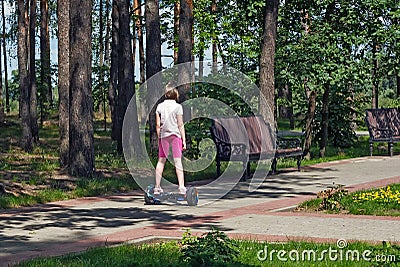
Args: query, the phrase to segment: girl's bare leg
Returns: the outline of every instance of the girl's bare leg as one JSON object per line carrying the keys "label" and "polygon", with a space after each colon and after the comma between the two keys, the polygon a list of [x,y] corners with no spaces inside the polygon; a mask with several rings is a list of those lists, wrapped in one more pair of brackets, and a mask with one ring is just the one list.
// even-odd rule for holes
{"label": "girl's bare leg", "polygon": [[156,182],[155,187],[157,188],[161,187],[161,179],[164,168],[166,162],[166,158],[159,158],[158,162],[156,166],[156,172],[155,176]]}
{"label": "girl's bare leg", "polygon": [[178,181],[179,187],[184,187],[184,174],[182,162],[181,158],[174,158],[174,161],[176,173]]}

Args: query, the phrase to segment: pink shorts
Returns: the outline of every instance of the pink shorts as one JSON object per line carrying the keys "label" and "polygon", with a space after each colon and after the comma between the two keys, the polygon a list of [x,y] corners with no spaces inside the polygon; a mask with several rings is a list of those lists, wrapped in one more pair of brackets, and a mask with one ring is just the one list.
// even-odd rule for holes
{"label": "pink shorts", "polygon": [[167,158],[169,151],[170,144],[172,147],[172,152],[173,158],[181,158],[182,156],[182,146],[183,148],[182,139],[176,135],[173,135],[159,139],[159,158]]}

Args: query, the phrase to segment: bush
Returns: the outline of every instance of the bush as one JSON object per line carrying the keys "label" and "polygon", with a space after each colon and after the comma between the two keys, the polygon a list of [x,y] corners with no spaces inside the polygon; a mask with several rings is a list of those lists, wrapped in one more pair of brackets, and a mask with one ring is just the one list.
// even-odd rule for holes
{"label": "bush", "polygon": [[223,266],[234,261],[239,253],[238,245],[235,241],[230,239],[226,234],[220,231],[214,229],[207,234],[203,234],[201,237],[193,236],[188,229],[184,234],[182,239],[181,256],[183,260],[193,266]]}
{"label": "bush", "polygon": [[320,206],[322,210],[332,211],[337,212],[343,209],[342,203],[341,202],[344,197],[348,195],[348,191],[342,187],[344,186],[342,185],[336,185],[334,184],[327,189],[322,191],[317,194],[317,197],[322,199],[322,202]]}

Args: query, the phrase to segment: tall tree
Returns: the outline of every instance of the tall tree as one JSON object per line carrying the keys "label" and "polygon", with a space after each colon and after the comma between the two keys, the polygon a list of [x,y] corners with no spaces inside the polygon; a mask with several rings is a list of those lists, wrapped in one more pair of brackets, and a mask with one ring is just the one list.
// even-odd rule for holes
{"label": "tall tree", "polygon": [[69,67],[69,52],[70,48],[69,35],[70,22],[69,15],[69,2],[65,0],[58,0],[57,6],[58,28],[58,82],[59,104],[59,120],[60,142],[60,164],[61,168],[66,168],[69,164],[69,98],[70,94]]}
{"label": "tall tree", "polygon": [[212,30],[212,63],[213,61],[212,69],[215,74],[217,71],[217,59],[218,55],[217,48],[218,42],[216,30],[215,24],[216,26],[216,18],[217,6],[217,2],[216,0],[212,0],[211,8],[211,12],[213,16],[214,23],[213,24],[214,26]]}
{"label": "tall tree", "polygon": [[[331,87],[329,82],[324,83],[324,91],[322,99],[322,105],[321,116],[322,114],[321,129],[320,149],[319,153],[320,157],[325,157],[326,146],[328,145],[328,137],[329,115],[329,98]],[[336,4],[336,0],[330,2],[327,6],[325,14],[324,22],[329,25],[335,28],[337,21],[331,17],[335,16],[334,15]],[[328,77],[332,76],[331,75],[331,69],[328,73]],[[331,45],[331,42],[329,42],[323,46]],[[332,61],[335,57],[331,56]]]}
{"label": "tall tree", "polygon": [[180,18],[179,20],[180,14],[180,9],[181,9],[179,0],[175,0],[177,1],[174,1],[174,25],[173,40],[174,46],[173,44],[174,56],[174,63],[176,64],[178,61],[178,57],[179,39],[179,24]]}
{"label": "tall tree", "polygon": [[5,90],[5,95],[6,101],[5,99],[6,112],[9,113],[10,111],[9,91],[8,78],[8,69],[7,65],[8,61],[7,58],[6,31],[6,23],[4,1],[6,0],[2,0],[1,2],[3,23],[2,28],[2,34],[3,50],[4,70]]}
{"label": "tall tree", "polygon": [[108,97],[111,116],[112,122],[111,133],[111,137],[113,140],[117,140],[117,129],[116,125],[117,119],[117,113],[116,109],[117,105],[117,99],[118,77],[119,55],[118,46],[119,48],[119,35],[118,33],[120,29],[119,22],[119,13],[118,4],[116,0],[112,0],[112,12],[111,10],[112,23],[111,36],[112,34],[110,61],[111,59],[110,70],[110,79],[108,93]]}
{"label": "tall tree", "polygon": [[[177,63],[179,64],[188,63],[192,62],[192,55],[193,45],[192,41],[193,35],[193,0],[180,0],[179,30],[179,37],[178,58]],[[186,64],[182,66],[179,66],[178,70],[179,72],[178,79],[179,84],[183,84],[178,88],[180,94],[179,101],[184,102],[187,98],[187,94],[190,89],[190,84],[192,76],[192,64]],[[188,112],[184,112],[185,119],[187,119],[189,115]]]}
{"label": "tall tree", "polygon": [[263,33],[261,46],[260,67],[260,89],[261,93],[264,97],[266,102],[260,101],[260,114],[268,121],[274,120],[275,106],[275,87],[274,64],[275,50],[277,27],[278,10],[279,0],[266,1],[264,20]]}
{"label": "tall tree", "polygon": [[[129,0],[118,0],[119,20],[119,61],[118,77],[117,120],[117,151],[122,152],[122,132],[123,120],[129,103],[135,91],[134,72],[133,68],[130,24]],[[139,129],[136,102],[132,102],[134,114],[132,119],[133,123],[133,131],[131,135],[139,137]],[[138,157],[142,154],[140,143],[140,138],[134,138],[132,140],[135,147],[134,151]]]}
{"label": "tall tree", "polygon": [[70,95],[70,116],[69,141],[70,159],[68,171],[71,175],[89,177],[93,175],[94,167],[94,148],[93,144],[94,140],[93,125],[93,107],[91,77],[92,43],[91,39],[92,29],[91,31],[92,23],[92,1],[70,0]]}
{"label": "tall tree", "polygon": [[105,0],[106,2],[105,6],[106,20],[106,28],[105,41],[105,45],[104,60],[106,65],[109,66],[110,66],[110,37],[111,31],[110,6],[110,0]]}
{"label": "tall tree", "polygon": [[[107,120],[106,101],[106,91],[103,85],[104,85],[104,79],[105,81],[104,74],[104,46],[105,48],[104,41],[104,7],[103,0],[100,0],[99,3],[99,57],[99,65],[100,69],[99,78],[99,82],[102,100],[103,117],[104,123],[104,131],[108,130],[107,129]],[[106,16],[106,20],[107,22],[107,18]]]}
{"label": "tall tree", "polygon": [[313,138],[312,134],[313,134],[312,128],[313,130],[313,125],[315,116],[316,108],[316,95],[317,95],[315,90],[311,90],[308,88],[307,81],[305,81],[304,84],[305,89],[308,102],[308,108],[306,117],[305,134],[305,138],[303,148],[303,154],[305,158],[310,159],[311,157],[311,147]]}
{"label": "tall tree", "polygon": [[[3,88],[2,79],[3,81],[2,72],[2,63],[0,60],[0,125],[4,122],[5,118],[4,107],[3,92]],[[1,45],[0,47],[0,56],[1,54]]]}
{"label": "tall tree", "polygon": [[35,63],[36,55],[35,51],[36,23],[36,8],[37,0],[30,0],[29,22],[29,64],[28,68],[29,82],[29,92],[30,106],[29,104],[30,110],[30,126],[31,124],[33,142],[38,144],[39,138],[37,118],[37,93],[36,70],[36,61]]}
{"label": "tall tree", "polygon": [[41,71],[40,75],[42,88],[42,92],[46,97],[46,105],[53,106],[53,98],[51,82],[51,78],[50,55],[50,46],[49,23],[49,7],[48,0],[40,0],[40,8],[41,18],[40,23],[41,21],[40,28],[40,51]]}
{"label": "tall tree", "polygon": [[[286,81],[285,83],[280,85],[278,89],[278,94],[279,100],[283,100],[281,104],[279,106],[277,103],[278,113],[279,117],[282,118],[289,119],[290,125],[290,129],[294,129],[294,119],[293,115],[292,96],[292,91],[288,83]],[[276,102],[279,103],[279,101]]]}
{"label": "tall tree", "polygon": [[378,73],[379,67],[378,54],[379,46],[377,43],[376,39],[374,39],[372,45],[372,67],[373,65],[372,72],[372,99],[371,108],[375,109],[380,107],[379,106],[379,80]]}
{"label": "tall tree", "polygon": [[30,90],[29,86],[28,63],[28,47],[29,27],[28,12],[29,2],[22,0],[18,0],[18,51],[17,49],[18,59],[19,85],[20,91],[20,111],[21,121],[22,137],[21,141],[22,147],[26,152],[31,152],[33,148],[34,143],[32,129],[31,125],[30,104]]}
{"label": "tall tree", "polygon": [[145,63],[144,48],[143,27],[143,22],[141,4],[140,0],[134,0],[134,5],[135,17],[136,17],[135,21],[137,37],[138,41],[139,51],[139,60],[140,78],[139,80],[140,84],[144,83],[145,79]]}
{"label": "tall tree", "polygon": [[150,80],[149,79],[156,74],[162,71],[161,56],[161,37],[160,28],[159,5],[157,0],[146,0],[145,5],[146,36],[146,79],[148,80],[147,85],[147,94],[146,99],[148,108],[152,110],[146,114],[149,114],[150,144],[150,153],[155,154],[158,146],[157,140],[158,140],[156,131],[155,112],[156,106],[150,107],[149,103],[157,103],[160,91],[162,87],[162,81],[160,75],[157,76]]}

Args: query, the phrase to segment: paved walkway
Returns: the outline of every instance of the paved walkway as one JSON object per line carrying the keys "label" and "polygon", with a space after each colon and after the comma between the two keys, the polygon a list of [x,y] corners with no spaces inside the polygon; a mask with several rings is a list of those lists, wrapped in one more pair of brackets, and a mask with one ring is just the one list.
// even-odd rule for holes
{"label": "paved walkway", "polygon": [[325,241],[335,242],[341,238],[348,241],[359,240],[373,242],[389,241],[400,242],[400,218],[367,216],[312,214],[290,212],[290,208],[311,197],[333,183],[345,185],[351,191],[400,182],[400,156],[394,157],[368,157],[320,164],[304,168],[301,172],[287,171],[268,177],[259,189],[252,193],[248,192],[246,183],[241,183],[223,199],[204,206],[190,207],[183,205],[144,205],[143,194],[139,191],[128,194],[110,197],[98,197],[52,203],[37,207],[3,211],[0,215],[0,266],[8,266],[19,261],[41,256],[57,255],[80,251],[91,247],[128,242],[142,242],[157,238],[180,238],[185,228],[190,228],[193,233],[208,232],[213,226],[223,230],[232,237],[274,241],[300,240]]}

